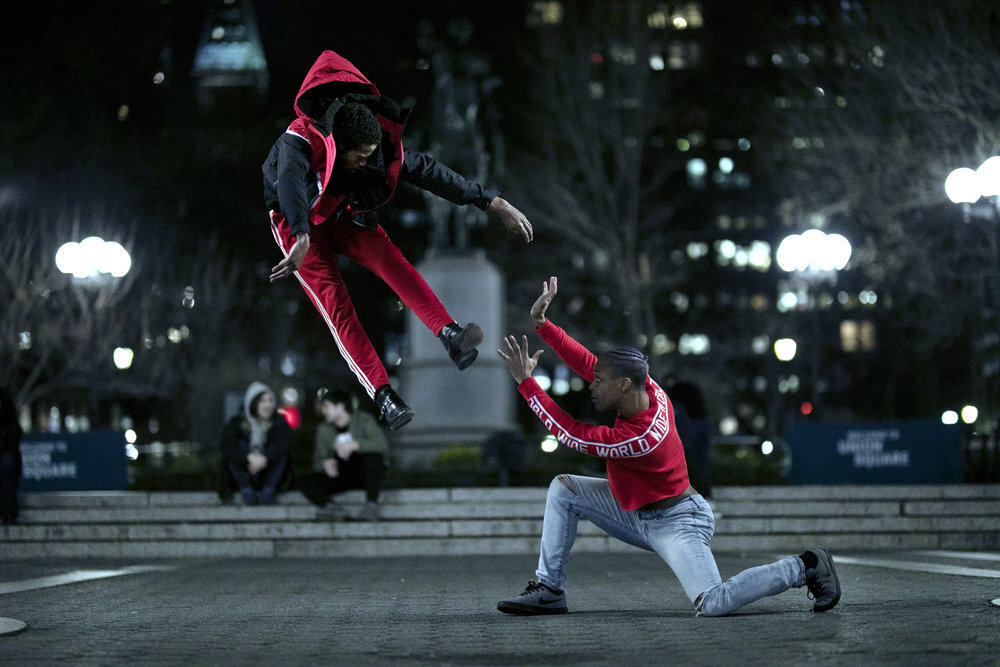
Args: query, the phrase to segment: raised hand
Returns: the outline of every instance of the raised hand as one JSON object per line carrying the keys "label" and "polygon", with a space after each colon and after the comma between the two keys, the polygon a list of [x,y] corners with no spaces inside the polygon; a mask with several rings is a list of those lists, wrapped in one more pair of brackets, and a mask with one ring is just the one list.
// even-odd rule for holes
{"label": "raised hand", "polygon": [[522,336],[522,341],[520,345],[514,336],[510,335],[504,338],[504,345],[497,349],[497,353],[505,362],[513,377],[519,384],[530,376],[537,365],[538,359],[545,350],[539,350],[532,355],[529,354],[527,336]]}
{"label": "raised hand", "polygon": [[543,281],[543,289],[542,293],[535,301],[530,310],[531,316],[536,328],[541,327],[546,321],[545,314],[548,307],[557,292],[557,277],[553,276],[547,281]]}

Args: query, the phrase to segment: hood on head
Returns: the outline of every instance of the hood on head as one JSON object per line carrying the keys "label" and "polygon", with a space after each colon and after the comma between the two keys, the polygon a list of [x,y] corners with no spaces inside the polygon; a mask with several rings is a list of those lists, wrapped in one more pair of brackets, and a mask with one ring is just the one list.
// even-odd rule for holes
{"label": "hood on head", "polygon": [[318,121],[332,102],[342,96],[350,93],[380,95],[378,90],[351,62],[332,51],[328,50],[321,53],[308,72],[296,97],[294,106],[297,115]]}
{"label": "hood on head", "polygon": [[243,406],[244,416],[250,419],[256,416],[252,414],[251,415],[250,406],[254,398],[263,393],[269,393],[274,394],[270,387],[262,382],[254,381],[249,386],[244,395]]}

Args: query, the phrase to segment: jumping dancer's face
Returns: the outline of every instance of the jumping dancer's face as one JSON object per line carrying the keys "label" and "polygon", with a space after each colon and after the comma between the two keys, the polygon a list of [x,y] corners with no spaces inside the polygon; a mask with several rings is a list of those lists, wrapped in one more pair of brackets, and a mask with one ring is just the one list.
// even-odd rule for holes
{"label": "jumping dancer's face", "polygon": [[367,160],[375,151],[377,145],[366,145],[351,149],[342,154],[338,154],[336,159],[339,166],[344,170],[354,171],[362,169],[367,165]]}

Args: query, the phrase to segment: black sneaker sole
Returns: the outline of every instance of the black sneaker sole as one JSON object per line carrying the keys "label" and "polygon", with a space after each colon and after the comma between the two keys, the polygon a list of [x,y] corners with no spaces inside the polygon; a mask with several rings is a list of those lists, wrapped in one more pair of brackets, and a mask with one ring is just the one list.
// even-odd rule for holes
{"label": "black sneaker sole", "polygon": [[415,414],[412,410],[409,410],[397,416],[393,422],[389,424],[390,429],[394,431],[398,430],[410,422]]}
{"label": "black sneaker sole", "polygon": [[568,607],[562,607],[553,608],[549,607],[543,607],[506,602],[501,601],[497,605],[497,609],[504,613],[512,615],[548,615],[563,614],[568,612]]}
{"label": "black sneaker sole", "polygon": [[813,611],[819,613],[825,612],[830,610],[839,603],[840,599],[839,593],[834,600],[828,604],[821,607],[814,604]]}
{"label": "black sneaker sole", "polygon": [[478,325],[474,323],[469,323],[466,328],[463,336],[460,342],[460,350],[464,353],[474,349],[483,342],[484,336],[482,328]]}
{"label": "black sneaker sole", "polygon": [[453,360],[460,371],[465,369],[472,365],[476,360],[478,356],[478,350],[474,349],[469,352],[462,354]]}

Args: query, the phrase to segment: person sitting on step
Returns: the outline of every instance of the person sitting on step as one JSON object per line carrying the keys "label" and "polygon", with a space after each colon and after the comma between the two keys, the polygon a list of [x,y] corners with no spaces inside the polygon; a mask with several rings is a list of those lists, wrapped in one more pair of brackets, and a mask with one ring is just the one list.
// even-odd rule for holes
{"label": "person sitting on step", "polygon": [[289,457],[292,431],[284,416],[276,411],[277,404],[274,392],[265,383],[254,381],[246,390],[243,403],[243,413],[232,418],[224,427],[221,446],[223,459],[224,490],[234,484],[239,489],[243,503],[247,505],[261,504],[272,505],[277,503],[277,490],[290,470]]}
{"label": "person sitting on step", "polygon": [[321,389],[318,404],[323,420],[316,428],[314,456],[314,472],[303,476],[298,485],[303,495],[318,507],[317,518],[326,519],[348,518],[346,511],[331,497],[349,489],[365,489],[366,502],[357,519],[367,521],[376,521],[379,515],[379,496],[386,472],[385,456],[388,448],[387,437],[374,417],[365,411],[356,409],[351,395],[341,389],[330,392]]}

